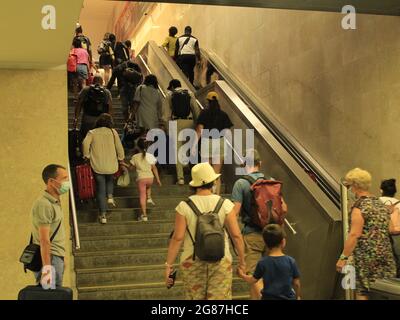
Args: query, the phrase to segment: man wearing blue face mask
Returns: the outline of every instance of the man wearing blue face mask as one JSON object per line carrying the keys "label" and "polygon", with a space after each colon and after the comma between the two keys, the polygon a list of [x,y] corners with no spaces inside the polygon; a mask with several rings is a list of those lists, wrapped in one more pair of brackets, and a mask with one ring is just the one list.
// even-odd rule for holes
{"label": "man wearing blue face mask", "polygon": [[32,229],[33,243],[40,245],[41,255],[43,267],[40,272],[35,273],[36,282],[41,284],[43,288],[48,288],[56,286],[62,286],[64,270],[64,265],[65,247],[66,241],[63,218],[63,214],[60,199],[61,195],[68,193],[70,186],[70,182],[66,168],[59,165],[51,164],[46,167],[42,173],[42,179],[46,185],[46,189],[40,198],[34,202],[31,214],[32,220]]}

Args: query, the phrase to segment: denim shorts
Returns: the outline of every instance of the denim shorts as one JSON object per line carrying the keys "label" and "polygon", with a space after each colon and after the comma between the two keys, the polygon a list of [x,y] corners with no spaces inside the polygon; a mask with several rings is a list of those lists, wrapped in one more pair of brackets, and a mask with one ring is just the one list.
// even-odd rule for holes
{"label": "denim shorts", "polygon": [[88,79],[88,68],[86,64],[78,64],[77,67],[77,76],[79,79],[86,80]]}

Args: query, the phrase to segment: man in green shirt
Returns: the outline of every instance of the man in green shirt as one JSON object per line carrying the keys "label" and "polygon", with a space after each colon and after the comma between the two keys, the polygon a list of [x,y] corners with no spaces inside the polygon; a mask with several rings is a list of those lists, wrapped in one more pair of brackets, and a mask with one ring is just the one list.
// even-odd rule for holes
{"label": "man in green shirt", "polygon": [[[40,245],[43,267],[41,272],[35,273],[35,277],[38,283],[40,282],[43,287],[48,286],[55,283],[57,287],[62,285],[64,269],[65,243],[65,234],[63,218],[63,214],[60,201],[60,195],[65,194],[70,190],[70,184],[68,174],[66,169],[59,165],[52,164],[47,166],[42,173],[43,180],[46,185],[46,189],[41,197],[34,203],[31,214],[32,220],[32,227],[33,243]],[[52,242],[50,239],[55,234]]]}

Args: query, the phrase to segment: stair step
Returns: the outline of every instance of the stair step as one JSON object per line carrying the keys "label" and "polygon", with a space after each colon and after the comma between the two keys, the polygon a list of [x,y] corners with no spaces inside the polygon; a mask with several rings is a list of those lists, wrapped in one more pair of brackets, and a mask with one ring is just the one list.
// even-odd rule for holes
{"label": "stair step", "polygon": [[147,249],[168,247],[169,239],[170,234],[172,229],[168,232],[164,233],[150,234],[142,234],[120,235],[111,236],[81,237],[81,251],[88,251],[92,252],[97,251],[125,250],[141,249],[148,248]]}
{"label": "stair step", "polygon": [[163,264],[165,261],[167,253],[167,247],[162,248],[149,248],[133,250],[96,251],[92,252],[78,251],[74,252],[75,269],[85,269],[119,267],[129,266]]}
{"label": "stair step", "polygon": [[167,233],[172,231],[173,227],[173,221],[150,221],[146,222],[130,221],[126,221],[121,223],[122,222],[107,223],[106,225],[96,224],[80,224],[79,229],[80,234],[84,237],[92,237],[105,235],[110,236],[118,235],[143,234],[152,233],[150,234],[161,233]]}
{"label": "stair step", "polygon": [[[153,283],[158,282],[162,283],[164,279],[164,273],[165,267],[162,263],[157,265],[126,266],[120,267],[110,267],[90,269],[76,269],[77,281],[77,286],[80,287],[101,286],[122,285],[127,283],[132,284]],[[174,266],[178,268],[177,281],[181,280],[179,270],[179,266]],[[236,270],[236,264],[233,265],[233,270]],[[163,256],[164,260],[167,256]]]}
{"label": "stair step", "polygon": [[[138,208],[133,209],[131,208],[119,208],[112,210],[111,214],[107,214],[107,218],[108,222],[136,221],[137,217],[141,214],[141,210]],[[160,208],[155,209],[148,209],[147,213],[150,221],[155,220],[168,220],[173,221],[176,213],[175,210],[167,210]],[[91,209],[93,210],[80,211],[78,217],[78,223],[98,223],[98,209]]]}
{"label": "stair step", "polygon": [[[153,184],[152,189],[153,193],[161,196],[178,195],[184,196],[186,197],[194,194],[194,192],[189,185],[171,185],[159,187],[157,184]],[[139,192],[137,185],[132,185],[132,183],[136,183],[135,179],[131,173],[131,184],[129,187],[116,187],[114,190],[114,197],[124,197],[133,195],[137,195]],[[225,192],[225,185],[222,185],[221,188],[222,192]]]}
{"label": "stair step", "polygon": [[[136,284],[113,285],[105,286],[98,286],[78,287],[78,294],[79,300],[180,300],[184,298],[183,286],[181,281],[177,281],[174,287],[168,290],[163,282]],[[249,290],[247,283],[240,279],[234,278],[232,287],[233,297],[244,297],[246,292]]]}
{"label": "stair step", "polygon": [[[149,208],[156,208],[175,209],[179,203],[188,197],[184,195],[163,196],[153,195],[153,199],[156,205],[157,206],[148,205]],[[115,197],[114,198],[118,208],[140,208],[139,195],[135,196]],[[82,209],[92,209],[93,203],[82,203]],[[230,195],[225,194],[221,195],[226,198],[230,198]]]}

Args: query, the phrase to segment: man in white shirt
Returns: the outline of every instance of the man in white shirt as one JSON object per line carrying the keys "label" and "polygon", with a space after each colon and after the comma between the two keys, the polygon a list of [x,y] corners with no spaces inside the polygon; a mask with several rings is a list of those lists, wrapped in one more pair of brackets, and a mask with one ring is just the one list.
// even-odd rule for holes
{"label": "man in white shirt", "polygon": [[198,63],[200,63],[201,57],[198,39],[192,36],[192,29],[189,25],[185,29],[185,34],[177,39],[176,45],[175,56],[176,62],[183,72],[188,78],[193,85],[194,79],[194,69],[196,65],[196,58]]}

